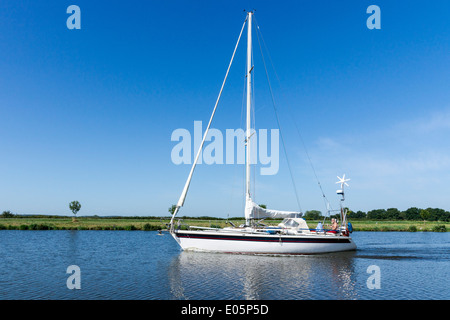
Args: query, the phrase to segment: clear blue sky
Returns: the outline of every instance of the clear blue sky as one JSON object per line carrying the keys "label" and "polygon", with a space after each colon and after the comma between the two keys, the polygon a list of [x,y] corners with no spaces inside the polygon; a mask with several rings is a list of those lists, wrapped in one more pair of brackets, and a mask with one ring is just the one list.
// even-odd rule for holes
{"label": "clear blue sky", "polygon": [[[417,1],[142,1],[24,1],[2,0],[0,6],[0,211],[8,210],[21,214],[71,214],[67,203],[76,199],[83,205],[79,215],[167,215],[167,208],[177,201],[191,166],[173,164],[170,157],[172,148],[171,133],[178,128],[193,129],[194,120],[201,120],[206,126],[245,16],[243,9],[256,9],[255,15],[280,81],[271,78],[302,209],[325,210],[321,194],[298,136],[289,121],[295,119],[326,195],[334,207],[338,206],[336,176],[345,173],[350,179],[346,203],[351,209],[365,211],[378,208],[439,207],[450,211],[450,4],[449,0]],[[243,165],[200,165],[197,169],[185,205],[179,215],[242,216]],[[213,127],[223,130],[242,127],[241,115],[245,45],[240,46]],[[276,176],[256,177],[255,201],[284,210],[298,209],[283,153],[280,149],[280,171]],[[260,53],[255,45],[255,102],[257,124],[268,129],[277,128],[262,64],[257,65]],[[73,3],[81,8],[81,30],[68,30],[66,8]],[[368,30],[366,8],[373,3],[381,8],[381,30]]]}

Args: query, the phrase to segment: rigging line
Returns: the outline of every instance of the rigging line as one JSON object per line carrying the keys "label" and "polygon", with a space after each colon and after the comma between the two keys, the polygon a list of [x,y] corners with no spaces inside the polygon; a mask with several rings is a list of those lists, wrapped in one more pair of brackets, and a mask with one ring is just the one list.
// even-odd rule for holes
{"label": "rigging line", "polygon": [[[252,45],[251,55],[252,67],[251,78],[252,76],[251,83],[252,88],[251,92],[252,96],[251,97],[251,113],[253,124],[253,129],[255,131],[250,134],[254,136],[253,140],[257,142],[258,142],[256,132],[256,120],[255,111],[256,107],[255,92],[255,71],[253,67],[254,65],[253,51],[253,47]],[[257,158],[258,156],[255,152],[254,156],[255,160],[255,165],[253,165],[253,199],[256,199],[256,170]],[[255,146],[253,150],[257,150],[258,149],[256,144],[250,144],[250,146],[254,145]]]}
{"label": "rigging line", "polygon": [[[249,142],[251,138],[253,142],[254,141],[252,128],[253,125],[253,129],[256,129],[255,123],[254,106],[254,75],[253,60],[254,62],[253,55],[253,45],[250,53],[251,57],[251,64],[250,73],[246,76],[250,76],[251,78],[250,84],[251,84],[250,110],[250,118],[251,116],[250,125],[250,132],[248,140]],[[251,175],[250,173],[251,185],[251,190],[250,194],[252,199],[256,198],[255,197],[255,175],[255,165],[252,165],[252,163],[250,160],[250,169]],[[253,149],[253,143],[251,143],[246,145],[248,149],[249,144],[250,146],[250,155],[251,155],[250,159],[254,159],[252,151]]]}
{"label": "rigging line", "polygon": [[246,23],[248,18],[246,18],[241,29],[238,39],[236,44],[229,64],[223,81],[212,113],[207,127],[205,132],[200,146],[195,159],[192,166],[188,177],[173,214],[170,222],[171,230],[173,229],[173,222],[175,217],[179,210],[184,204],[185,199],[187,194],[194,171],[208,133],[210,127],[216,111],[228,76],[238,46]]}
{"label": "rigging line", "polygon": [[[297,202],[300,212],[302,212],[302,211],[295,182],[293,176],[291,167],[289,159],[287,153],[283,135],[282,132],[278,115],[274,97],[273,92],[268,73],[265,61],[264,56],[258,34],[256,31],[259,46],[262,58],[269,87],[271,95],[273,106],[275,113],[278,126],[280,133],[281,141],[282,139],[283,148],[288,166],[293,186],[294,189]],[[259,29],[259,27],[256,22],[257,29]]]}
{"label": "rigging line", "polygon": [[[233,202],[235,204],[236,194],[241,195],[241,191],[242,191],[242,194],[245,194],[245,179],[243,180],[241,185],[241,181],[236,177],[245,177],[245,171],[243,174],[239,174],[239,165],[235,165],[232,173],[232,177],[231,181],[232,181],[230,196],[229,202],[227,208],[231,213],[233,208]],[[246,82],[244,76],[244,81],[242,98],[241,109],[241,114],[240,121],[238,124],[238,128],[242,127],[243,121],[243,117],[245,98],[245,92]],[[236,164],[238,164],[239,157],[236,151]],[[237,151],[239,147],[239,142],[238,140]],[[240,191],[240,185],[243,189]],[[245,207],[245,199],[243,205]],[[233,152],[233,158],[234,156],[234,150]],[[234,142],[233,147],[234,149]],[[233,162],[234,164],[234,157]],[[244,73],[245,75],[245,70]],[[236,181],[236,186],[235,184]],[[229,217],[229,212],[228,215]]]}
{"label": "rigging line", "polygon": [[[243,92],[242,98],[241,113],[240,128],[244,128],[244,109],[246,97],[245,98],[246,90],[246,76],[244,76],[243,81],[244,79]],[[245,196],[246,182],[246,175],[245,170],[246,170],[245,166],[246,165],[242,166],[242,176],[241,174],[242,180],[242,194],[244,194]],[[243,74],[246,75],[247,69],[246,62],[242,65],[244,66],[244,70]],[[245,203],[246,201],[244,196],[243,199],[242,205],[245,211]],[[236,151],[238,151],[238,148],[236,148]],[[245,141],[242,142],[245,143]]]}
{"label": "rigging line", "polygon": [[[246,82],[247,72],[247,68],[246,61],[243,62],[244,70],[243,75],[244,73],[243,81],[244,79],[243,91],[241,108],[241,112],[240,127],[238,128],[244,128],[245,126],[245,121],[244,117],[245,113],[246,93],[247,81]],[[242,165],[242,194],[245,195],[246,191],[246,169],[245,165],[243,167]],[[242,207],[244,211],[245,209],[246,199],[244,196],[242,199]],[[236,150],[236,156],[238,162],[238,155],[239,147],[237,147]],[[245,132],[244,134],[244,139],[243,143],[247,143],[245,141]],[[244,159],[244,164],[245,164],[245,160]]]}
{"label": "rigging line", "polygon": [[[317,175],[311,159],[301,134],[296,122],[293,117],[291,117],[301,142],[304,149],[310,165],[317,182],[323,198],[327,212],[328,213],[333,210],[330,203],[327,198],[323,190],[319,179]],[[260,30],[260,29],[255,16],[255,23],[257,26],[257,36],[258,34],[258,30],[261,37],[261,39],[265,48],[267,52],[267,54],[271,64],[279,85],[281,88],[281,82],[278,75],[276,71],[268,49],[265,42],[262,34]],[[288,107],[291,112],[291,108],[289,104],[288,103]],[[258,40],[259,42],[259,37]]]}

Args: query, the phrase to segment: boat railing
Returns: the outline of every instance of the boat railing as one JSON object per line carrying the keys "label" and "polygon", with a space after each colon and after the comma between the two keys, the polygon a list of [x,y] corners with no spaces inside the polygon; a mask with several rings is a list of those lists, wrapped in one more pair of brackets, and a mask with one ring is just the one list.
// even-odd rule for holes
{"label": "boat railing", "polygon": [[247,227],[241,228],[230,227],[224,228],[207,227],[197,226],[188,226],[189,229],[194,229],[208,231],[222,232],[237,233],[235,232],[250,234],[276,234],[299,235],[303,235],[307,234],[309,235],[332,236],[336,236],[342,234],[337,230],[333,230],[323,229],[319,232],[316,232],[316,229],[312,229],[300,228],[295,231],[299,232],[287,232],[288,228],[276,227],[254,228]]}

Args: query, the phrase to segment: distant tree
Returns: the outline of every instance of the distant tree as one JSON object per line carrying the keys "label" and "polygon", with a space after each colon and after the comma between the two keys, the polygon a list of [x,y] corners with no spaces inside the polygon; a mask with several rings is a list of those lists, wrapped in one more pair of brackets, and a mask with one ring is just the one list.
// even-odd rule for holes
{"label": "distant tree", "polygon": [[384,209],[374,209],[376,210],[372,210],[367,213],[367,218],[373,220],[379,220],[386,219],[386,210]]}
{"label": "distant tree", "polygon": [[304,218],[310,220],[316,220],[321,219],[322,215],[321,211],[317,210],[309,210],[305,212]]}
{"label": "distant tree", "polygon": [[176,205],[172,205],[168,210],[171,215],[173,215],[174,211],[175,213]]}
{"label": "distant tree", "polygon": [[3,211],[3,213],[1,215],[2,218],[10,218],[14,217],[14,214],[9,211]]}
{"label": "distant tree", "polygon": [[430,214],[430,212],[426,209],[422,209],[421,211],[420,209],[420,215],[421,217],[425,222],[428,218],[429,220]]}
{"label": "distant tree", "polygon": [[331,219],[333,218],[337,219],[338,222],[341,217],[341,214],[339,213],[336,214],[329,214],[331,215],[327,218]]}
{"label": "distant tree", "polygon": [[348,218],[349,217],[354,215],[354,212],[350,209],[347,207],[345,207],[344,210],[346,210]]}
{"label": "distant tree", "polygon": [[267,206],[264,204],[259,204],[260,207],[266,209],[267,209]]}
{"label": "distant tree", "polygon": [[366,213],[359,210],[356,212],[352,212],[350,216],[348,217],[352,218],[361,219],[366,218]]}
{"label": "distant tree", "polygon": [[412,207],[408,209],[404,212],[406,220],[420,220],[420,209],[419,209],[415,207]]}
{"label": "distant tree", "polygon": [[76,217],[77,212],[81,209],[81,204],[77,201],[73,201],[69,204],[69,208]]}
{"label": "distant tree", "polygon": [[447,212],[444,210],[439,208],[429,208],[425,209],[430,213],[430,216],[428,218],[429,221],[446,221],[446,216]]}
{"label": "distant tree", "polygon": [[386,218],[390,220],[399,220],[400,218],[400,211],[396,208],[388,208],[386,211]]}
{"label": "distant tree", "polygon": [[446,221],[446,222],[450,221],[450,212],[446,211],[444,211],[441,217],[440,216],[438,220],[442,221]]}

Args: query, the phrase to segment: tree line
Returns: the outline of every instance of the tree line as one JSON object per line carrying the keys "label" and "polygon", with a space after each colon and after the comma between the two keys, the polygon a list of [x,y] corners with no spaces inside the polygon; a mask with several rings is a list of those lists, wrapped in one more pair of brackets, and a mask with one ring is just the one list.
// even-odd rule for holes
{"label": "tree line", "polygon": [[[415,207],[411,207],[406,210],[402,211],[396,208],[380,209],[376,209],[365,212],[359,210],[355,212],[346,207],[348,219],[386,220],[415,220],[438,221],[450,222],[450,212],[439,208],[429,208],[423,209]],[[310,210],[305,212],[304,218],[314,220],[323,218],[322,212],[317,210]],[[339,213],[334,215],[330,217],[339,217]]]}
{"label": "tree line", "polygon": [[[421,209],[416,207],[412,207],[402,211],[396,208],[380,209],[376,209],[365,212],[359,210],[357,211],[353,211],[347,207],[348,212],[347,215],[349,219],[374,220],[416,220],[437,221],[450,222],[450,212],[439,208],[431,208]],[[4,211],[0,214],[0,218],[24,218],[31,217],[36,218],[40,217],[53,218],[65,218],[60,216],[30,215],[16,215],[9,211]],[[306,220],[319,220],[325,218],[320,210],[307,210],[303,216]],[[160,219],[160,216],[148,216],[122,217],[118,216],[110,217],[103,217],[93,216],[97,218],[112,218],[119,219],[121,218],[128,219],[132,218],[137,219],[150,219],[148,218]],[[222,218],[205,216],[203,217],[180,217],[183,218],[210,219],[215,219],[219,220]],[[175,205],[169,208],[169,213],[173,213]],[[339,214],[330,215],[330,217],[339,218]],[[229,218],[232,219],[240,219],[238,218]]]}

